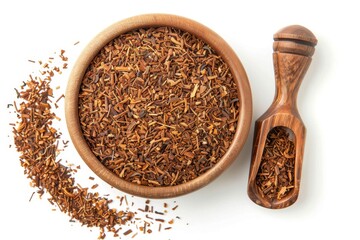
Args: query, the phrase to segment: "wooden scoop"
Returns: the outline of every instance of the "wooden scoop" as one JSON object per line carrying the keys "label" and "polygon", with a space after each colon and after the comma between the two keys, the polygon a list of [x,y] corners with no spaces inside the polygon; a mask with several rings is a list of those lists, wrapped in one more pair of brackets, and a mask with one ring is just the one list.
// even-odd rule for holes
{"label": "wooden scoop", "polygon": [[[297,200],[299,192],[306,130],[298,111],[296,102],[298,90],[306,72],[311,62],[311,57],[314,53],[317,40],[311,31],[301,26],[293,25],[282,29],[274,35],[274,42],[273,47],[274,51],[273,56],[274,69],[276,82],[276,92],[273,102],[269,108],[255,123],[255,129],[253,147],[248,184],[248,194],[251,200],[257,204],[267,208],[277,209],[287,207],[291,205]],[[288,193],[282,198],[275,197],[271,198],[267,197],[261,189],[256,181],[262,160],[266,140],[269,132],[274,128],[279,126],[284,127],[290,133],[290,137],[294,144],[295,156],[292,185],[289,189]],[[268,182],[269,185],[274,183]],[[279,169],[275,170],[279,173]]]}

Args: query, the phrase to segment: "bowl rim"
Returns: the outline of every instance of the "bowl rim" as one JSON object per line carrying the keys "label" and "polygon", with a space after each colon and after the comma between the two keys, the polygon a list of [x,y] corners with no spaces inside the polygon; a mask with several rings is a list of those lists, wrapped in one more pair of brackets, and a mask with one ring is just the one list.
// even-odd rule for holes
{"label": "bowl rim", "polygon": [[[212,30],[205,26],[193,20],[178,15],[154,13],[134,16],[112,24],[97,35],[88,43],[76,61],[69,77],[65,96],[65,115],[68,131],[71,139],[76,149],[83,160],[96,175],[112,186],[127,193],[138,196],[148,198],[168,198],[183,195],[199,189],[203,187],[215,179],[227,168],[233,163],[247,140],[252,118],[252,98],[250,86],[246,73],[241,62],[235,53],[225,40]],[[113,39],[124,33],[140,28],[155,27],[159,27],[164,26],[177,28],[190,33],[201,39],[211,46],[223,59],[228,65],[230,69],[237,87],[240,103],[239,117],[236,132],[233,140],[227,151],[215,166],[214,166],[205,173],[186,183],[174,186],[152,187],[140,185],[123,180],[102,164],[92,152],[83,136],[78,115],[78,96],[82,79],[89,64],[102,48]]]}

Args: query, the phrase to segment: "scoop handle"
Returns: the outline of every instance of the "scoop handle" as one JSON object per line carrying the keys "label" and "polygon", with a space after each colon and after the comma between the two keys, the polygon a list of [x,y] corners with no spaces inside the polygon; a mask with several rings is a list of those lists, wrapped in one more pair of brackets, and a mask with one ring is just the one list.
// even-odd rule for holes
{"label": "scoop handle", "polygon": [[314,53],[317,41],[313,33],[304,27],[297,25],[293,25],[282,29],[275,34],[274,35],[274,40],[273,47],[274,51],[273,56],[274,69],[276,82],[276,92],[272,107],[278,112],[285,111],[290,111],[299,118],[296,101],[299,88],[304,77],[311,62],[311,57]]}

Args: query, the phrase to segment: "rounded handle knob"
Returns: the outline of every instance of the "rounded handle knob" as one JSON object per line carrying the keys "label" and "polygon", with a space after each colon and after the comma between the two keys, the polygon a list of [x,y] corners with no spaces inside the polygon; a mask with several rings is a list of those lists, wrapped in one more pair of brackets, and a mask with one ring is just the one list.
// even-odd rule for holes
{"label": "rounded handle knob", "polygon": [[314,54],[316,43],[317,45],[317,40],[313,33],[305,27],[298,25],[292,25],[284,28],[280,30],[274,34],[274,41],[273,46],[274,52],[288,53],[301,55],[310,57]]}

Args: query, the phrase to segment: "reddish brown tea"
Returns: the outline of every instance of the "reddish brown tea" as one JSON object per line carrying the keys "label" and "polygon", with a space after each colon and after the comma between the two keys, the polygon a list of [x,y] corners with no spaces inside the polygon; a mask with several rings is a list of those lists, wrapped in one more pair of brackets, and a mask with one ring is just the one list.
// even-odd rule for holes
{"label": "reddish brown tea", "polygon": [[294,177],[295,155],[295,147],[294,140],[291,136],[291,130],[284,127],[274,127],[268,134],[265,145],[259,169],[256,179],[256,183],[260,194],[270,200],[278,199],[279,200],[287,196],[294,187]]}
{"label": "reddish brown tea", "polygon": [[140,29],[123,34],[106,45],[91,62],[83,78],[79,95],[79,118],[84,136],[90,148],[102,164],[126,181],[147,186],[171,186],[185,183],[204,173],[215,165],[227,151],[234,137],[239,115],[239,101],[237,88],[228,65],[223,60],[210,46],[198,38],[187,32],[169,27]]}

